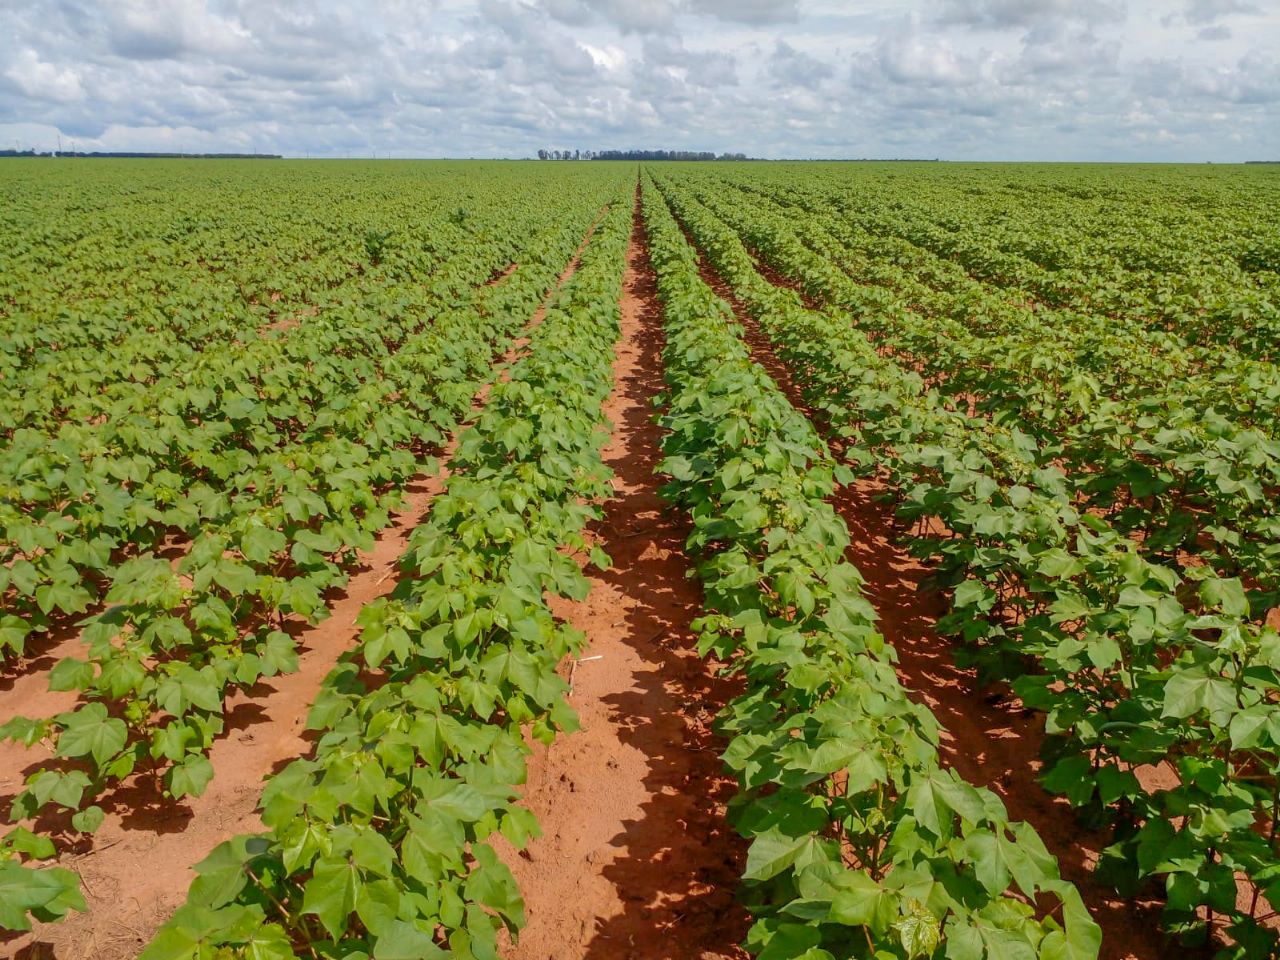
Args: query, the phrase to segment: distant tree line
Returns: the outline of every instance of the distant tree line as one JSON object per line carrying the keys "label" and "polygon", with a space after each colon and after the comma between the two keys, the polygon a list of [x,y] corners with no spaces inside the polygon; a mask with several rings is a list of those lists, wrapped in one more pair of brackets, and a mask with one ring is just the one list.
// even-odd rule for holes
{"label": "distant tree line", "polygon": [[208,159],[282,159],[281,155],[256,153],[180,153],[158,152],[90,152],[68,151],[56,152],[52,151],[38,152],[33,149],[22,151],[8,150],[0,150],[0,157],[13,157],[110,158]]}
{"label": "distant tree line", "polygon": [[541,149],[536,152],[539,160],[597,160],[650,161],[702,161],[725,160],[745,160],[750,159],[743,153],[724,153],[719,155],[709,151],[641,150],[605,150],[601,151],[585,150],[555,150]]}

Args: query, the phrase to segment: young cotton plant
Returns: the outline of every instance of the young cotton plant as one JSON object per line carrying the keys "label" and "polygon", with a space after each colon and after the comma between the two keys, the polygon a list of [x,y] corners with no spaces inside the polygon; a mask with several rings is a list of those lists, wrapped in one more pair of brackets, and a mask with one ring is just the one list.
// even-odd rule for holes
{"label": "young cotton plant", "polygon": [[1000,799],[939,765],[937,723],[927,709],[909,700],[893,669],[894,653],[879,634],[857,570],[844,559],[849,533],[828,502],[837,475],[848,481],[848,470],[836,467],[813,429],[750,357],[727,308],[699,278],[697,263],[658,193],[646,193],[645,212],[667,327],[664,470],[672,479],[663,492],[688,511],[709,613],[697,622],[702,652],[715,652],[748,686],[720,715],[721,729],[731,738],[724,759],[740,783],[730,810],[738,830],[750,839],[743,896],[756,920],[745,945],[764,960],[943,956],[965,960],[994,955],[1023,955],[1055,960],[1096,957],[1101,936],[1073,886],[1060,879],[1055,862],[1031,827],[1010,821]]}

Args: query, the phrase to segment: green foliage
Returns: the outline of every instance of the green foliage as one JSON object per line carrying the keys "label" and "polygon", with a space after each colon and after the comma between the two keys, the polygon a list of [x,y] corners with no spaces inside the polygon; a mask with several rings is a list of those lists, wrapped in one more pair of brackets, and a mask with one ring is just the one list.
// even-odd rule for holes
{"label": "green foliage", "polygon": [[[744,896],[755,918],[746,946],[764,960],[771,958],[980,956],[1097,956],[1098,929],[1031,827],[1010,821],[999,799],[941,767],[936,748],[939,727],[927,709],[909,700],[893,669],[894,653],[874,628],[875,613],[861,591],[861,574],[844,559],[849,533],[828,502],[839,472],[823,442],[749,355],[726,305],[701,281],[696,258],[656,190],[645,193],[645,217],[667,325],[664,472],[672,478],[664,492],[687,511],[694,526],[689,538],[709,613],[695,624],[703,651],[715,651],[745,683],[745,691],[722,712],[719,728],[730,738],[724,760],[740,783],[731,811],[738,830],[749,839]],[[1038,913],[1029,903],[1044,899],[1061,905],[1061,915]]]}
{"label": "green foliage", "polygon": [[[14,818],[35,816],[48,806],[72,811],[71,828],[90,833],[102,823],[101,797],[138,770],[154,773],[174,800],[203,793],[215,773],[206,754],[223,729],[226,697],[298,666],[298,651],[286,623],[316,623],[401,501],[406,485],[434,465],[429,456],[470,416],[477,388],[499,375],[494,361],[551,288],[602,204],[619,189],[616,171],[575,180],[567,191],[558,174],[531,184],[513,202],[509,167],[475,170],[473,205],[466,225],[452,226],[443,199],[456,193],[452,169],[425,167],[410,182],[386,181],[353,204],[341,199],[355,181],[329,180],[302,189],[297,209],[275,197],[268,206],[227,204],[227,192],[249,187],[179,179],[180,198],[133,210],[132,183],[102,184],[108,216],[81,216],[78,227],[96,231],[91,242],[61,235],[56,217],[43,241],[75,248],[66,269],[44,263],[44,243],[14,246],[4,278],[10,337],[0,348],[0,597],[0,659],[23,650],[34,635],[80,619],[88,652],[56,664],[50,687],[80,693],[81,706],[48,719],[14,718],[0,734],[29,746],[46,738],[61,761],[32,773],[12,806]],[[511,709],[527,721],[553,694],[543,683]],[[388,235],[371,266],[359,240],[365,231]],[[13,212],[14,217],[48,216],[48,193]],[[502,680],[475,686],[475,699],[496,698]],[[166,221],[185,207],[193,219],[174,227]],[[120,248],[105,252],[102,237],[120,237]],[[557,568],[556,587],[574,579]],[[333,226],[349,215],[348,235]]]}
{"label": "green foliage", "polygon": [[[797,384],[859,469],[875,469],[889,484],[904,522],[940,526],[946,533],[913,538],[913,551],[937,564],[937,583],[952,591],[952,611],[942,622],[986,681],[1009,681],[1025,704],[1046,714],[1046,788],[1065,796],[1094,823],[1109,822],[1115,834],[1103,870],[1127,894],[1153,879],[1164,884],[1169,932],[1204,938],[1206,916],[1250,957],[1270,957],[1280,950],[1275,935],[1257,923],[1275,889],[1276,854],[1265,833],[1279,789],[1280,743],[1267,732],[1278,710],[1276,675],[1280,635],[1257,622],[1274,601],[1275,577],[1274,468],[1274,370],[1220,342],[1203,347],[1113,316],[1008,306],[1029,296],[1005,275],[994,291],[947,265],[963,234],[925,252],[835,216],[804,189],[767,191],[751,183],[711,190],[685,180],[661,184],[667,199],[791,369]],[[1217,375],[1223,363],[1254,390],[1245,403]],[[1159,764],[1175,776],[1171,787],[1136,776],[1141,767]],[[808,298],[761,275],[756,257]],[[1237,876],[1259,893],[1237,900]],[[917,223],[912,237],[942,235]]]}
{"label": "green foliage", "polygon": [[327,677],[307,722],[320,735],[314,755],[296,760],[268,781],[260,801],[265,833],[228,840],[200,864],[186,903],[143,954],[147,960],[189,959],[218,946],[282,957],[295,947],[334,956],[495,958],[498,930],[517,931],[524,922],[523,904],[512,876],[488,842],[496,833],[520,847],[538,826],[516,802],[529,750],[526,733],[545,742],[576,724],[557,667],[585,638],[552,615],[549,597],[583,598],[587,583],[572,555],[587,548],[582,531],[611,489],[601,457],[603,401],[610,392],[622,269],[630,221],[626,194],[620,192],[584,252],[577,272],[554,299],[507,378],[496,382],[474,424],[460,435],[445,487],[413,534],[400,564],[406,575],[390,597],[372,602],[361,611],[359,643]]}

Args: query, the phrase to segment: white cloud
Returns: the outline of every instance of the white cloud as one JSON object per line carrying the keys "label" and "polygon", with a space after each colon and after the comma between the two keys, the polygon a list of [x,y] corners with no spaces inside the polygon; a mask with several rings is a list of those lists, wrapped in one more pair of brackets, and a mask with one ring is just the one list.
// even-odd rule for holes
{"label": "white cloud", "polygon": [[877,59],[883,75],[898,85],[949,86],[967,86],[981,81],[985,66],[990,62],[989,55],[982,52],[972,54],[960,52],[949,39],[909,30],[882,38],[877,47]]}
{"label": "white cloud", "polygon": [[42,60],[39,53],[30,48],[24,48],[14,58],[4,71],[4,76],[26,97],[34,101],[70,102],[84,100],[85,94],[79,74],[70,66],[62,66]]}
{"label": "white cloud", "polygon": [[0,142],[39,137],[48,149],[60,131],[84,149],[257,149],[299,154],[530,155],[538,148],[676,147],[742,151],[756,155],[845,156],[895,155],[1031,159],[1242,159],[1280,155],[1280,7],[1255,0],[1057,0],[558,0],[371,0],[361,7],[329,0],[25,0],[5,4],[7,42],[0,45]]}
{"label": "white cloud", "polygon": [[689,12],[746,24],[778,24],[798,21],[800,14],[798,0],[686,0],[686,8]]}
{"label": "white cloud", "polygon": [[1090,23],[1113,22],[1125,19],[1125,5],[1124,0],[943,0],[939,18],[941,22],[990,29],[1012,29],[1033,27],[1053,20],[1076,20]]}
{"label": "white cloud", "polygon": [[1227,17],[1243,14],[1258,14],[1262,12],[1255,4],[1238,0],[1188,0],[1185,7],[1184,16],[1188,23],[1199,25],[1212,25]]}

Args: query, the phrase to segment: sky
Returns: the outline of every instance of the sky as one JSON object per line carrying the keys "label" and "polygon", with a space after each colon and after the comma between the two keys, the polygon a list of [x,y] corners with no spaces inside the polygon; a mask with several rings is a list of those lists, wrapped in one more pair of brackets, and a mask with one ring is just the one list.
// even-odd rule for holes
{"label": "sky", "polygon": [[1280,0],[450,0],[0,0],[0,147],[94,150],[273,152],[294,156],[522,157],[547,149],[699,149],[771,158],[921,157],[963,160],[1233,161],[1280,158]]}

